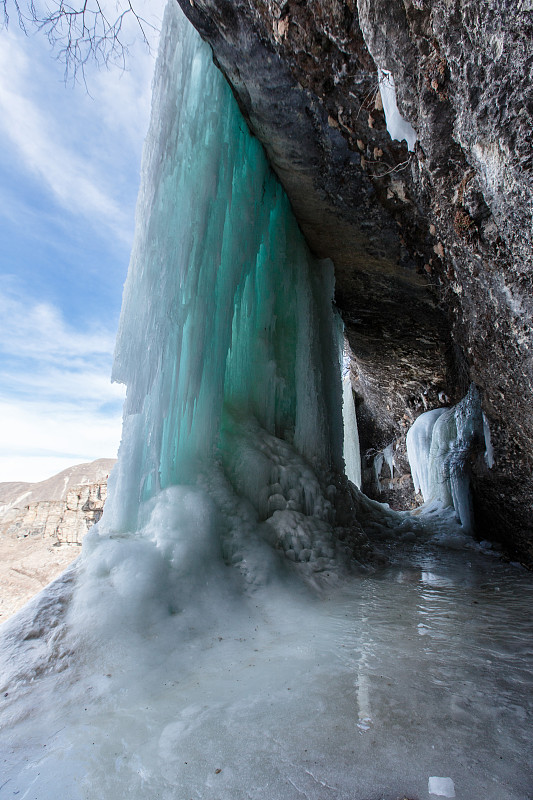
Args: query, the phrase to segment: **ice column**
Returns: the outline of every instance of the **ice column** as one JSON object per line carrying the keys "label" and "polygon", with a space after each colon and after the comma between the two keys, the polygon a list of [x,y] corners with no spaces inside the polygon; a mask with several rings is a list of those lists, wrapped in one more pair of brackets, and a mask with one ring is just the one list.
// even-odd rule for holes
{"label": "ice column", "polygon": [[468,530],[472,529],[473,521],[470,492],[469,463],[478,448],[484,449],[485,437],[479,392],[473,384],[464,399],[454,407],[436,409],[420,415],[408,432],[406,440],[408,456],[416,492],[421,492],[425,502],[436,501],[444,507],[453,506],[463,527]]}
{"label": "ice column", "polygon": [[344,432],[344,454],[346,477],[360,489],[362,482],[360,448],[355,406],[354,404],[352,387],[349,373],[343,379],[343,410]]}
{"label": "ice column", "polygon": [[[113,374],[114,379],[127,384],[123,437],[108,516],[116,530],[135,527],[140,504],[168,486],[193,482],[205,463],[236,458],[219,445],[226,431],[258,429],[285,442],[314,468],[342,470],[342,408],[337,326],[332,314],[333,272],[331,263],[317,262],[310,255],[284,193],[269,166],[261,145],[250,133],[225,80],[213,64],[212,54],[174,4],[169,2],[154,87],[152,118],[143,158],[142,181],[137,210],[136,236],[125,290]],[[225,437],[243,450],[254,450],[253,437]]]}
{"label": "ice column", "polygon": [[399,141],[406,140],[410,151],[413,151],[417,139],[417,135],[411,124],[402,117],[397,106],[396,94],[396,90],[393,77],[391,72],[383,69],[378,69],[378,75],[379,87],[385,116],[387,129],[391,137]]}

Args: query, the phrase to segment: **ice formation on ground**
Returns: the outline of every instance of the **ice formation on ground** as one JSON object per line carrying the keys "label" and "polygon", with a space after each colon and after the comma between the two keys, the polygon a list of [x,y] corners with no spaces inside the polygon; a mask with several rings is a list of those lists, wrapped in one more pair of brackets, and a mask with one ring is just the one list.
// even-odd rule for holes
{"label": "ice formation on ground", "polygon": [[428,785],[428,790],[429,794],[437,795],[442,797],[453,798],[455,797],[455,793],[454,784],[451,778],[433,776],[429,778]]}
{"label": "ice formation on ground", "polygon": [[[138,215],[138,229],[117,349],[115,376],[128,382],[122,446],[103,520],[86,538],[81,560],[3,627],[0,640],[2,741],[0,798],[92,800],[212,800],[360,800],[426,795],[431,776],[451,776],[458,799],[523,800],[528,786],[526,719],[532,695],[529,646],[532,587],[528,576],[495,560],[487,565],[479,553],[430,552],[415,536],[420,524],[367,499],[342,480],[340,330],[331,310],[331,267],[311,260],[284,196],[206,48],[184,22],[174,1],[166,12]],[[388,569],[367,572],[350,581],[341,569],[365,543],[354,514],[359,518],[384,546],[402,536],[413,551],[408,560],[401,549]]]}
{"label": "ice formation on ground", "polygon": [[420,491],[426,505],[437,504],[443,508],[453,507],[465,531],[471,531],[473,527],[473,516],[470,493],[469,462],[481,448],[488,458],[492,459],[492,451],[487,439],[487,424],[482,413],[479,392],[473,384],[464,399],[455,406],[428,411],[419,416],[408,432],[406,440],[408,457],[416,493]]}

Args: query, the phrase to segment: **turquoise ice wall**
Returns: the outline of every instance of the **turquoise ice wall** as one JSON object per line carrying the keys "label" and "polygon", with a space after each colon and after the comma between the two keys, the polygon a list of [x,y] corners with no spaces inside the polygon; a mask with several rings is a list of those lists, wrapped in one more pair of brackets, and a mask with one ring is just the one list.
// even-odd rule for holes
{"label": "turquoise ice wall", "polygon": [[169,6],[155,81],[152,120],[144,154],[142,183],[137,212],[137,233],[126,283],[113,378],[128,384],[121,461],[127,463],[116,483],[126,509],[122,526],[134,525],[136,504],[170,485],[191,482],[204,462],[224,457],[225,448],[220,449],[220,432],[251,418],[266,432],[286,441],[315,468],[342,467],[342,432],[338,329],[332,310],[333,274],[331,263],[317,262],[308,251],[281,186],[269,166],[261,145],[250,133],[225,80],[213,64],[210,51],[176,9]]}

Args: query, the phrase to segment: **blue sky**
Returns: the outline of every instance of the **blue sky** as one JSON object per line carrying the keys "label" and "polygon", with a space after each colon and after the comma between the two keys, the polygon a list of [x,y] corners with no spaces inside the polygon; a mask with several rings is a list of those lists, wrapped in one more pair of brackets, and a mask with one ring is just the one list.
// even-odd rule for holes
{"label": "blue sky", "polygon": [[[84,84],[64,85],[64,68],[41,33],[22,34],[13,18],[8,29],[0,33],[0,480],[41,480],[70,465],[100,457],[115,457],[119,442],[124,388],[109,382],[115,335],[132,240],[142,145],[148,122],[154,56],[140,42],[133,24],[127,34],[132,43],[126,71],[88,66],[86,91]],[[159,27],[164,1],[139,0],[135,5]],[[152,48],[157,48],[157,35],[153,33]]]}

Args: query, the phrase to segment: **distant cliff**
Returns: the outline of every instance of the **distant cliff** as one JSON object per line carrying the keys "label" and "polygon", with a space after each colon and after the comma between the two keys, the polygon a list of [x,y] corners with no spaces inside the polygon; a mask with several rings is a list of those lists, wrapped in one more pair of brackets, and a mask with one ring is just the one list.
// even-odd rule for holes
{"label": "distant cliff", "polygon": [[100,519],[107,494],[107,481],[100,482],[79,486],[69,490],[64,500],[42,500],[19,507],[12,507],[0,517],[0,535],[22,538],[39,536],[48,537],[59,543],[81,544],[83,537],[90,527]]}
{"label": "distant cliff", "polygon": [[0,483],[0,622],[5,620],[60,573],[80,553],[79,548],[86,533],[101,517],[107,494],[107,479],[115,461],[111,459],[101,459],[72,467],[47,480],[37,483]]}

